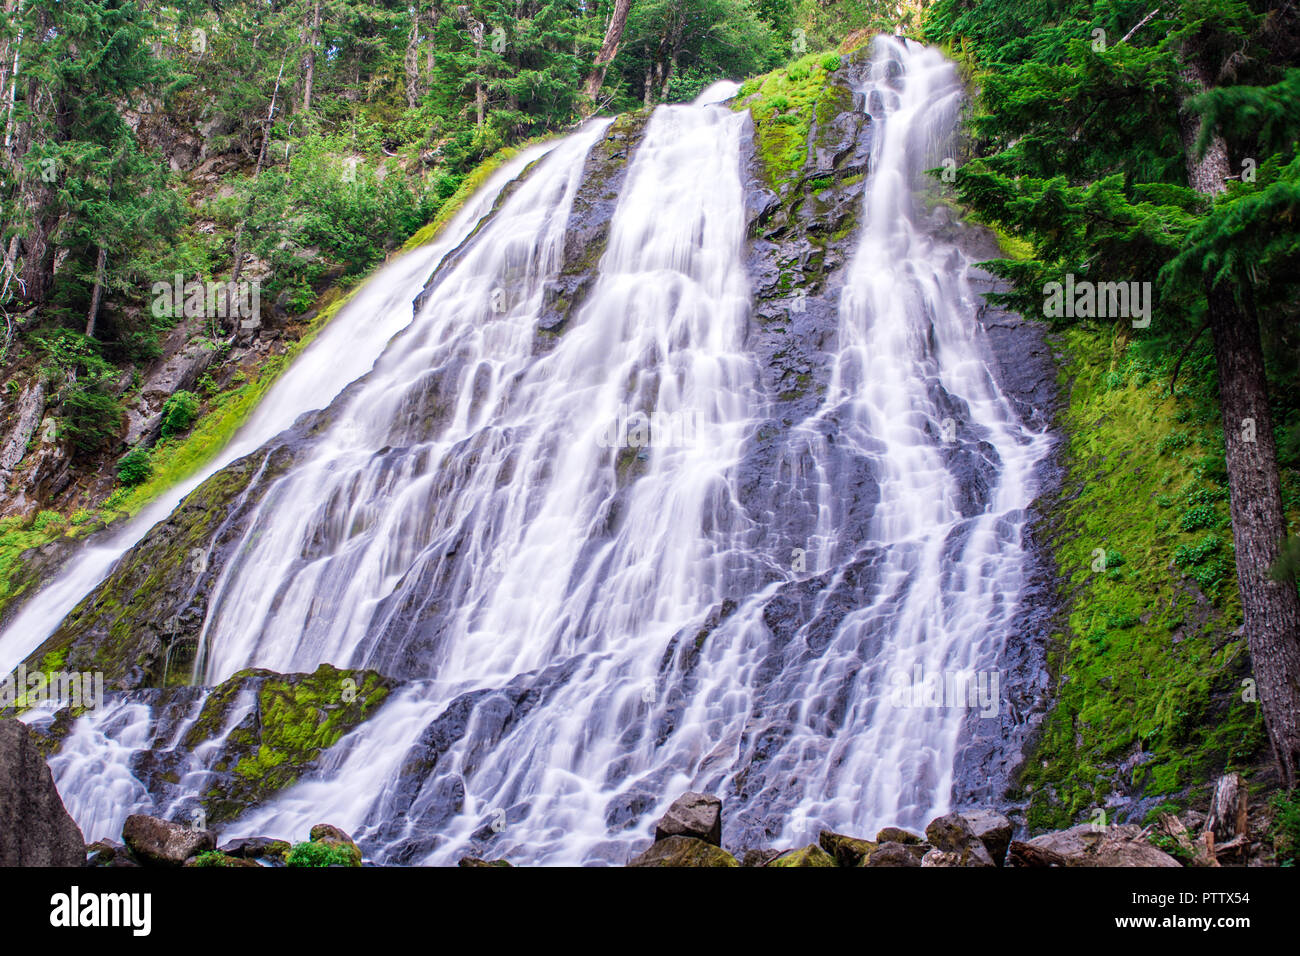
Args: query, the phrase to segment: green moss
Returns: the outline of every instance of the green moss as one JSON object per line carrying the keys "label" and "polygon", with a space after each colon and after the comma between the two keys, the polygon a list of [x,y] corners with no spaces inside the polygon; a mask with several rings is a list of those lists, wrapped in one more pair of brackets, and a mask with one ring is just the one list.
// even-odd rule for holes
{"label": "green moss", "polygon": [[229,723],[232,709],[250,688],[257,694],[253,714],[240,721],[227,735],[215,769],[232,771],[224,784],[205,796],[204,803],[210,819],[217,821],[229,818],[291,784],[342,736],[368,718],[389,694],[393,682],[372,671],[344,671],[325,664],[312,674],[282,675],[255,669],[242,671],[212,691],[183,742],[188,750],[217,737]]}
{"label": "green moss", "polygon": [[[1163,505],[1182,499],[1215,514],[1224,493],[1197,463],[1223,440],[1212,415],[1188,415],[1192,397],[1170,397],[1165,372],[1152,346],[1111,340],[1111,332],[1077,328],[1064,332],[1059,343],[1066,357],[1061,379],[1068,397],[1062,424],[1068,436],[1066,484],[1048,523],[1068,610],[1049,654],[1057,700],[1021,773],[1021,785],[1031,798],[1028,821],[1034,830],[1066,826],[1085,818],[1119,782],[1135,786],[1145,796],[1180,795],[1204,786],[1226,768],[1247,770],[1264,755],[1266,740],[1258,704],[1241,698],[1248,662],[1244,639],[1232,635],[1242,620],[1233,573],[1218,573],[1211,588],[1185,571],[1213,565],[1223,571],[1232,567],[1231,540],[1194,533],[1211,520],[1204,511],[1185,522],[1171,521]],[[1117,767],[1130,757],[1137,757],[1125,781]]]}
{"label": "green moss", "polygon": [[324,867],[333,866],[356,867],[362,864],[354,849],[329,841],[310,841],[297,844],[289,852],[286,862],[289,867]]}
{"label": "green moss", "polygon": [[828,83],[830,72],[839,67],[838,61],[830,71],[824,63],[829,59],[820,54],[809,54],[786,67],[747,82],[735,100],[736,108],[749,108],[754,123],[757,149],[769,182],[779,192],[797,179],[808,152],[808,139],[814,116],[821,120],[843,110],[846,90]]}

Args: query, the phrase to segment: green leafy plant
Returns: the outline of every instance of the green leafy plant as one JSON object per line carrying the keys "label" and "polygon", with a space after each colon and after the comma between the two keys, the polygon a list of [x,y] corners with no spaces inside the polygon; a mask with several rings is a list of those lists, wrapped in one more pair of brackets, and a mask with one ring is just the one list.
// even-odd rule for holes
{"label": "green leafy plant", "polygon": [[117,475],[122,484],[131,487],[141,484],[152,476],[153,468],[149,450],[142,446],[136,446],[119,459],[117,466]]}
{"label": "green leafy plant", "polygon": [[200,403],[199,397],[191,392],[182,390],[170,395],[163,406],[162,413],[161,436],[167,438],[188,431],[197,416]]}
{"label": "green leafy plant", "polygon": [[331,846],[324,843],[308,841],[296,844],[290,851],[286,861],[288,867],[307,867],[354,866],[358,865],[354,856],[347,848],[340,846]]}

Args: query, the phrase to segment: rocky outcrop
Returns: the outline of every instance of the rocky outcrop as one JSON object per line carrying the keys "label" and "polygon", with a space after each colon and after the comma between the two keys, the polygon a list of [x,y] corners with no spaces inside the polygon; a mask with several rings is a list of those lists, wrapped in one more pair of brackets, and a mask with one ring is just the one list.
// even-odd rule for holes
{"label": "rocky outcrop", "polygon": [[207,830],[193,829],[151,816],[137,814],[128,817],[123,830],[124,842],[134,856],[143,863],[156,866],[182,866],[190,859],[201,853],[215,849],[216,842],[213,833]]}
{"label": "rocky outcrop", "polygon": [[10,473],[23,459],[27,453],[28,445],[41,423],[45,404],[45,384],[38,380],[24,390],[10,419],[11,424],[3,444],[0,448],[0,473]]}
{"label": "rocky outcrop", "polygon": [[0,867],[23,866],[81,866],[85,859],[85,846],[81,832],[63,804],[48,766],[24,724],[15,719],[0,720]]}
{"label": "rocky outcrop", "polygon": [[1104,826],[1082,824],[1065,830],[1048,833],[1024,842],[1013,841],[1010,845],[1009,860],[1013,866],[1112,867],[1177,867],[1182,865],[1173,857],[1152,845],[1136,825],[1116,825]]}

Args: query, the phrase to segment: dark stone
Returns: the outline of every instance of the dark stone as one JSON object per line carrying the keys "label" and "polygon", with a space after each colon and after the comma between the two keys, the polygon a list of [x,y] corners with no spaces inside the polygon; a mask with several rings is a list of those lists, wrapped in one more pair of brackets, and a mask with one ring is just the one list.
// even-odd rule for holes
{"label": "dark stone", "polygon": [[919,867],[921,863],[921,856],[916,851],[918,846],[892,842],[886,842],[878,845],[862,863],[863,866],[878,867]]}
{"label": "dark stone", "polygon": [[717,846],[721,845],[722,819],[722,802],[717,797],[693,792],[689,792],[676,799],[656,825],[655,840],[659,841],[678,836],[694,837]]}
{"label": "dark stone", "polygon": [[975,835],[980,839],[997,865],[1002,866],[1012,836],[1013,828],[1010,819],[995,811],[983,809],[979,810],[962,811],[961,815],[970,826]]}
{"label": "dark stone", "polygon": [[11,719],[0,720],[0,867],[63,867],[82,866],[86,861],[86,847],[80,830],[63,805],[49,768],[24,723]]}

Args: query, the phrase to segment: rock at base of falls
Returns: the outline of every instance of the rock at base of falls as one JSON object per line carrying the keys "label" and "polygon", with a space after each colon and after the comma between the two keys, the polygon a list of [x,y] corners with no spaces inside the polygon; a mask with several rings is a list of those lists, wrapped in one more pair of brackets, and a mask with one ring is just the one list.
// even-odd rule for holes
{"label": "rock at base of falls", "polygon": [[49,768],[25,725],[15,719],[0,720],[0,866],[81,866],[85,859],[85,846],[80,829],[64,807]]}
{"label": "rock at base of falls", "polygon": [[739,862],[731,854],[719,847],[703,840],[685,836],[670,836],[656,842],[647,850],[627,863],[627,867],[739,867]]}
{"label": "rock at base of falls", "polygon": [[656,824],[655,840],[659,841],[675,836],[689,836],[720,847],[722,828],[722,803],[719,798],[701,793],[689,792],[674,801],[667,812]]}
{"label": "rock at base of falls", "polygon": [[182,866],[189,859],[201,853],[215,849],[215,836],[209,831],[190,828],[151,816],[136,814],[128,817],[123,830],[123,838],[126,845],[137,859],[146,864],[160,866]]}

